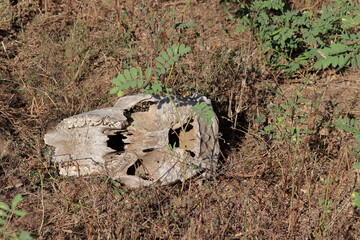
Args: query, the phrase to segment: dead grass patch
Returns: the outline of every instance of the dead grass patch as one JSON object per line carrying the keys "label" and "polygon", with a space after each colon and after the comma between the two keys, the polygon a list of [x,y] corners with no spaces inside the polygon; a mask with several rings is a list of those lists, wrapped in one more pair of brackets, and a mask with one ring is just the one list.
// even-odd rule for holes
{"label": "dead grass patch", "polygon": [[[338,75],[308,85],[285,83],[267,73],[263,66],[258,67],[259,56],[253,43],[249,44],[249,36],[232,35],[234,26],[217,1],[193,1],[183,22],[195,21],[196,26],[181,30],[175,27],[182,19],[183,4],[173,1],[125,1],[118,12],[114,7],[114,3],[105,1],[64,1],[20,1],[12,7],[9,0],[1,4],[0,20],[9,20],[0,22],[0,49],[0,201],[10,202],[15,193],[25,197],[19,208],[30,214],[11,222],[12,230],[23,229],[39,235],[39,239],[321,239],[359,239],[359,211],[351,206],[350,194],[355,190],[358,176],[351,166],[355,159],[350,136],[335,129],[331,124],[339,116],[359,117],[359,76],[357,72],[342,77]],[[93,109],[112,105],[116,98],[108,95],[112,78],[126,67],[143,64],[151,67],[158,51],[179,40],[193,48],[171,80],[170,86],[179,94],[186,95],[196,91],[204,93],[212,99],[220,120],[223,159],[217,173],[208,179],[195,178],[186,182],[184,192],[178,184],[160,187],[129,189],[104,177],[97,176],[74,178],[58,176],[56,167],[51,162],[42,139],[44,134],[62,118]],[[295,146],[282,137],[272,141],[257,133],[267,124],[254,122],[262,114],[270,119],[268,104],[281,104],[288,98],[295,98],[294,91],[305,87],[304,96],[311,101],[320,100],[320,106],[310,109],[304,125],[313,124],[314,135]],[[284,95],[280,97],[267,88],[265,84],[281,88]],[[312,123],[313,116],[324,120]]]}

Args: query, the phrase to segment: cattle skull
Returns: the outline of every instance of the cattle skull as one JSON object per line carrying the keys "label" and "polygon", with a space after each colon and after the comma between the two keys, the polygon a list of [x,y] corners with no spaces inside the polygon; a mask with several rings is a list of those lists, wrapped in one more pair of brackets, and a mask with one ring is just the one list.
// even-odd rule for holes
{"label": "cattle skull", "polygon": [[157,184],[163,185],[187,179],[205,170],[213,170],[216,166],[219,154],[218,133],[218,122],[215,116],[212,125],[207,124],[191,109],[197,102],[204,102],[211,106],[210,100],[199,94],[190,98],[172,97],[165,97],[139,94],[120,98],[114,106],[87,112],[64,119],[56,126],[55,131],[45,134],[45,143],[56,148],[52,161],[59,164],[60,174],[68,176],[81,176],[93,174],[102,174],[119,181],[130,187],[136,187]]}

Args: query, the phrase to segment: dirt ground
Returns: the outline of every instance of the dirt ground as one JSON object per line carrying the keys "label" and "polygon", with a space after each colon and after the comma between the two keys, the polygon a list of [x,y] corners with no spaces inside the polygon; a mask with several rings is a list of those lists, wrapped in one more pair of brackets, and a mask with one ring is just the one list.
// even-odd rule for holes
{"label": "dirt ground", "polygon": [[[334,122],[340,117],[360,118],[360,75],[357,69],[348,69],[344,72],[324,71],[289,79],[267,68],[250,33],[235,34],[236,24],[231,15],[237,6],[226,1],[210,0],[183,1],[158,0],[154,1],[135,0],[113,1],[25,0],[0,1],[0,201],[10,203],[16,194],[24,196],[17,208],[29,213],[23,217],[12,216],[2,234],[3,239],[20,230],[27,231],[40,239],[360,239],[360,210],[351,205],[351,193],[359,190],[359,172],[352,168],[355,158],[353,136],[334,127]],[[184,189],[178,184],[130,189],[104,176],[70,177],[60,176],[48,153],[49,149],[44,143],[43,136],[64,118],[83,112],[113,105],[117,98],[108,93],[112,86],[111,80],[124,69],[134,66],[153,66],[158,53],[178,41],[192,48],[169,82],[176,94],[187,96],[195,92],[200,92],[211,99],[220,124],[221,163],[216,173],[206,179],[196,177],[186,181]],[[307,102],[297,102],[299,109],[277,127],[279,135],[271,137],[259,133],[266,125],[280,122],[271,107],[286,103],[290,99],[297,101],[301,96]],[[288,136],[287,129],[295,124],[294,118],[303,119],[299,126],[312,132],[303,136],[295,144]]]}

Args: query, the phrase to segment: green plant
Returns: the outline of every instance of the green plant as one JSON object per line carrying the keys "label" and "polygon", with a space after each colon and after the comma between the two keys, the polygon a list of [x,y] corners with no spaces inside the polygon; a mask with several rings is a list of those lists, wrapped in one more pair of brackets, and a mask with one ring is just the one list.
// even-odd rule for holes
{"label": "green plant", "polygon": [[[139,88],[141,92],[149,94],[160,94],[164,89],[163,85],[160,80],[162,75],[164,75],[169,69],[173,69],[175,63],[179,61],[179,58],[189,52],[191,49],[183,44],[179,45],[174,44],[169,48],[161,52],[160,56],[156,58],[157,59],[155,72],[154,74],[151,68],[147,68],[144,75],[141,67],[137,68],[125,69],[123,74],[119,74],[118,77],[113,79],[112,82],[116,86],[110,90],[110,94],[116,94],[121,97],[124,93],[124,90]],[[168,93],[173,90],[169,88],[165,89]]]}
{"label": "green plant", "polygon": [[[116,86],[110,90],[109,94],[117,94],[118,96],[122,96],[126,90],[133,89],[139,89],[141,93],[158,95],[163,94],[172,101],[171,94],[173,90],[166,85],[172,74],[175,64],[178,63],[180,58],[189,52],[192,48],[187,47],[183,44],[174,44],[161,53],[156,59],[155,70],[149,67],[144,70],[140,67],[136,68],[125,69],[123,73],[119,74],[118,77],[113,79],[112,83]],[[207,106],[204,102],[200,102],[192,107],[195,113],[199,115],[203,121],[209,124],[213,124],[212,120],[214,113],[209,106]]]}
{"label": "green plant", "polygon": [[255,39],[263,45],[268,54],[266,59],[269,66],[282,69],[285,72],[291,73],[302,67],[311,68],[326,68],[331,66],[339,70],[346,66],[360,67],[360,32],[358,31],[360,24],[360,6],[351,0],[344,1],[336,0],[331,4],[323,6],[323,8],[315,13],[307,10],[299,11],[286,8],[286,3],[282,0],[269,0],[263,1],[257,0],[249,4],[242,4],[239,10],[241,17],[237,19],[238,24],[236,32],[239,33],[249,29],[253,32]]}
{"label": "green plant", "polygon": [[331,214],[333,201],[329,198],[329,191],[332,180],[329,176],[327,179],[325,179],[321,178],[321,180],[325,185],[326,187],[325,194],[324,198],[319,198],[318,201],[323,211],[321,214],[320,218],[319,227],[320,227],[318,232],[316,236],[321,237],[323,235],[324,231],[328,229],[330,227],[324,223],[328,217],[328,215],[330,212]]}
{"label": "green plant", "polygon": [[354,148],[356,152],[357,162],[360,162],[360,122],[354,119],[344,118],[340,118],[336,120],[335,125],[337,127],[345,131],[350,133],[354,135],[355,141]]}
{"label": "green plant", "polygon": [[[286,98],[283,103],[277,104],[271,104],[269,114],[270,118],[268,124],[258,134],[266,136],[271,140],[284,140],[292,145],[299,145],[301,142],[301,137],[308,134],[312,133],[311,129],[308,129],[307,121],[310,117],[308,112],[304,110],[300,107],[305,105],[310,107],[313,103],[308,100],[301,95],[302,90],[297,90],[294,98]],[[261,122],[261,120],[266,119],[261,115],[254,121]],[[281,95],[280,91],[276,89],[276,93]]]}
{"label": "green plant", "polygon": [[177,22],[172,25],[172,26],[174,29],[177,28],[181,29],[181,30],[197,26],[197,25],[194,21],[190,21],[187,23]]}
{"label": "green plant", "polygon": [[33,239],[27,231],[21,230],[18,233],[6,231],[8,230],[10,221],[12,220],[14,216],[22,217],[26,215],[27,215],[27,213],[16,209],[17,205],[18,205],[22,198],[22,196],[18,194],[14,197],[10,206],[4,202],[0,202],[0,232],[3,236],[3,239],[15,239],[26,240]]}
{"label": "green plant", "polygon": [[[336,120],[335,125],[337,127],[349,133],[353,134],[353,135],[355,139],[354,149],[356,153],[356,161],[353,165],[353,169],[354,168],[360,169],[360,122],[354,119],[344,118],[340,118]],[[360,194],[356,192],[352,192],[352,196],[354,199],[352,203],[355,207],[360,207]],[[360,180],[358,183],[359,187],[360,185]]]}

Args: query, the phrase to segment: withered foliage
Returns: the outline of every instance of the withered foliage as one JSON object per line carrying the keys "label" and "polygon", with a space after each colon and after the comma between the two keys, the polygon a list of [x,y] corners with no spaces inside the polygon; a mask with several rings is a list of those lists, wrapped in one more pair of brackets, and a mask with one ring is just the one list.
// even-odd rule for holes
{"label": "withered foliage", "polygon": [[[7,230],[16,232],[20,229],[39,235],[40,239],[316,239],[360,239],[359,211],[352,206],[350,195],[357,187],[358,173],[350,167],[355,160],[352,136],[334,128],[333,123],[337,117],[346,116],[359,119],[360,84],[358,72],[337,75],[330,71],[289,80],[274,72],[269,72],[263,63],[259,43],[254,42],[251,32],[238,35],[234,34],[235,24],[228,17],[236,8],[230,1],[206,0],[191,1],[184,15],[183,11],[187,1],[129,1],[99,1],[42,0],[16,1],[0,2],[0,200],[9,203],[17,193],[25,196],[18,208],[29,213],[26,217],[12,219]],[[152,67],[159,52],[177,41],[193,48],[167,83],[178,94],[186,96],[198,91],[212,100],[220,121],[222,159],[218,171],[208,178],[194,177],[183,185],[157,186],[131,190],[105,177],[64,177],[58,175],[57,166],[50,162],[51,150],[43,143],[43,136],[65,117],[98,108],[112,106],[116,99],[108,94],[111,84],[110,80],[124,69],[133,66]],[[304,120],[313,134],[304,137],[299,145],[293,145],[283,136],[273,139],[257,134],[265,125],[275,121],[269,114],[270,106],[283,103],[301,88],[305,89],[303,95],[311,102],[320,102],[311,107],[303,106],[309,117]],[[254,121],[261,115],[265,116],[264,121]],[[281,95],[275,93],[276,88],[281,88]]]}

